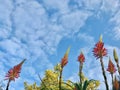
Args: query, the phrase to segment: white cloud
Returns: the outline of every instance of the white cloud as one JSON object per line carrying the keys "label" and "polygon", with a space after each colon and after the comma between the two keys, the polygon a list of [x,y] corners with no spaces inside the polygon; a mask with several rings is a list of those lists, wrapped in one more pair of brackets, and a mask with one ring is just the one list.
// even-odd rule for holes
{"label": "white cloud", "polygon": [[112,31],[114,36],[115,41],[116,40],[120,40],[120,19],[119,21],[120,15],[120,11],[119,11],[110,19],[110,23],[114,25],[114,27]]}
{"label": "white cloud", "polygon": [[110,22],[115,22],[117,25],[120,24],[120,20],[117,18],[120,18],[120,11],[118,11],[110,20]]}
{"label": "white cloud", "polygon": [[89,47],[93,46],[95,43],[94,38],[91,36],[85,33],[79,33],[77,37],[78,39],[83,40],[89,44]]}
{"label": "white cloud", "polygon": [[98,10],[100,7],[102,3],[102,0],[97,1],[99,0],[89,0],[85,1],[83,0],[84,6],[86,9],[91,10]]}
{"label": "white cloud", "polygon": [[114,14],[118,9],[119,11],[119,7],[120,5],[119,3],[120,3],[119,0],[85,0],[87,1],[81,0],[74,0],[74,2],[77,2],[80,8],[86,10],[93,11],[94,14],[94,11],[97,12],[95,11],[99,12],[100,10],[106,12],[111,12],[111,14]]}
{"label": "white cloud", "polygon": [[76,32],[77,31],[83,26],[86,20],[91,14],[90,12],[86,12],[77,10],[78,11],[76,11],[66,14],[60,18],[60,21],[59,21],[66,30],[66,31],[70,31],[68,30],[72,29],[72,31]]}
{"label": "white cloud", "polygon": [[[11,13],[12,8],[12,4],[11,1],[0,1],[1,5],[0,3],[0,9],[1,7],[0,11],[1,13],[0,18],[1,22],[0,23],[6,26],[9,26],[10,22],[9,16]],[[6,8],[6,6],[7,6],[7,7]]]}
{"label": "white cloud", "polygon": [[73,72],[72,76],[71,76],[67,79],[70,80],[73,82],[79,82],[79,79],[78,72],[74,73]]}
{"label": "white cloud", "polygon": [[50,0],[43,0],[43,4],[44,3],[46,8],[48,9],[46,10],[50,10],[51,8],[51,10],[55,9],[59,11],[57,12],[61,14],[68,13],[69,12],[68,1],[70,0],[63,0],[59,1],[55,0],[48,1]]}
{"label": "white cloud", "polygon": [[7,50],[5,51],[11,54],[15,55],[17,50],[19,50],[17,49],[21,47],[16,43],[11,40],[3,40],[5,41],[1,41],[0,44],[1,48],[4,48],[2,49]]}
{"label": "white cloud", "polygon": [[118,10],[119,10],[120,3],[119,0],[103,0],[101,9],[106,12],[111,12],[113,14]]}
{"label": "white cloud", "polygon": [[114,35],[115,40],[120,40],[120,26],[116,27],[115,27],[113,31],[115,35],[115,37]]}

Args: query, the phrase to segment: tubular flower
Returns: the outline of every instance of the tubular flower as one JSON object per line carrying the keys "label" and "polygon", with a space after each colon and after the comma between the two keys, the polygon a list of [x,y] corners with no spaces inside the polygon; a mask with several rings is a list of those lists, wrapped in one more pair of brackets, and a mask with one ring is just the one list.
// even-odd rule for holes
{"label": "tubular flower", "polygon": [[81,64],[82,63],[86,60],[85,59],[83,52],[80,52],[82,53],[78,56],[78,60]]}
{"label": "tubular flower", "polygon": [[114,90],[119,90],[119,83],[117,79],[116,80],[116,76],[113,84],[114,86]]}
{"label": "tubular flower", "polygon": [[77,90],[75,86],[74,90]]}
{"label": "tubular flower", "polygon": [[7,78],[4,80],[8,80],[8,78],[11,82],[11,80],[15,80],[16,77],[17,79],[20,75],[19,76],[21,69],[21,67],[25,60],[26,60],[25,58],[22,62],[15,66],[11,69],[9,70],[5,77]]}
{"label": "tubular flower", "polygon": [[114,65],[111,60],[110,58],[109,61],[107,71],[108,71],[112,74],[116,72],[116,69]]}
{"label": "tubular flower", "polygon": [[63,68],[68,62],[68,56],[70,49],[70,47],[69,47],[66,52],[64,56],[61,61],[61,67]]}
{"label": "tubular flower", "polygon": [[107,55],[107,51],[105,47],[104,49],[104,43],[102,41],[102,37],[101,35],[99,42],[97,43],[96,44],[93,50],[94,55],[97,59]]}
{"label": "tubular flower", "polygon": [[114,48],[113,53],[113,55],[116,63],[118,63],[118,56],[116,50]]}
{"label": "tubular flower", "polygon": [[116,50],[114,48],[113,53],[114,59],[116,63],[118,70],[119,75],[120,75],[120,71],[119,60]]}

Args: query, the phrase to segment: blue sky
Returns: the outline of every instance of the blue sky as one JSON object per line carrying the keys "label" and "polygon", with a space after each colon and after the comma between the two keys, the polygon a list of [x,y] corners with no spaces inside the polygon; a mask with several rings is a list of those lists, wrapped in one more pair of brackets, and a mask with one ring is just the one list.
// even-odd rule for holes
{"label": "blue sky", "polygon": [[[78,66],[77,57],[82,49],[83,50],[86,58],[86,60],[83,71],[88,78],[93,79],[97,79],[101,81],[100,89],[105,90],[105,87],[103,83],[103,79],[100,65],[99,60],[97,60],[93,57],[92,50],[95,44],[98,40],[101,33],[103,36],[103,41],[105,42],[105,46],[108,50],[108,56],[112,56],[112,51],[114,47],[118,51],[120,51],[119,47],[120,43],[120,9],[119,11],[120,5],[120,0],[0,0],[0,70],[0,80],[3,80],[6,72],[12,67],[21,61],[22,59],[27,58],[27,60],[23,66],[22,72],[20,78],[16,80],[16,83],[12,82],[11,85],[10,90],[15,90],[16,88],[19,90],[23,90],[23,82],[26,81],[32,83],[35,81],[39,84],[39,79],[36,73],[40,73],[43,78],[44,74],[44,71],[49,68],[51,69],[60,61],[69,45],[71,49],[69,56],[69,63],[65,68],[63,73],[64,75],[64,79],[69,79],[74,81],[78,81]],[[107,56],[104,61],[105,65],[105,68],[107,68],[108,58]],[[110,77],[108,72],[106,72],[108,79]],[[110,78],[109,80],[110,85]]]}

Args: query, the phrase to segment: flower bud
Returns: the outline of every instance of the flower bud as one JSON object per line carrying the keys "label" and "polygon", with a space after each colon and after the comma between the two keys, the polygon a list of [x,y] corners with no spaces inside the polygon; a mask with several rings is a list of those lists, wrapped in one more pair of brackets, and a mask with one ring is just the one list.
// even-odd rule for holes
{"label": "flower bud", "polygon": [[64,55],[64,56],[61,61],[61,67],[63,68],[68,62],[68,55],[70,51],[70,47],[69,46],[65,54]]}
{"label": "flower bud", "polygon": [[102,35],[100,35],[99,41],[102,42]]}
{"label": "flower bud", "polygon": [[114,48],[113,53],[113,54],[115,62],[119,63],[118,62],[118,56],[116,50]]}

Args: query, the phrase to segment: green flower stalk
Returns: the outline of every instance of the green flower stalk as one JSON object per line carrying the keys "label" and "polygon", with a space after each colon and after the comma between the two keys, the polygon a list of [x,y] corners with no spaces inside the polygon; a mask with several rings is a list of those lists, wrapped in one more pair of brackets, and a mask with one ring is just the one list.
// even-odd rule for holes
{"label": "green flower stalk", "polygon": [[44,82],[40,76],[40,74],[38,74],[38,76],[41,82],[46,89],[49,90]]}
{"label": "green flower stalk", "polygon": [[62,68],[60,72],[59,83],[59,90],[63,90],[61,89],[62,87],[61,88],[62,78],[62,73],[63,69]]}
{"label": "green flower stalk", "polygon": [[6,75],[6,79],[4,80],[8,80],[7,86],[6,89],[7,90],[9,89],[9,86],[11,81],[15,81],[15,78],[18,78],[20,75],[21,68],[23,63],[24,63],[26,59],[25,58],[22,62],[15,66],[11,69],[10,69]]}
{"label": "green flower stalk", "polygon": [[102,58],[100,58],[100,60],[102,71],[103,76],[105,81],[106,89],[107,90],[109,90],[109,88],[106,75],[105,73],[104,66]]}
{"label": "green flower stalk", "polygon": [[113,53],[114,59],[116,63],[118,70],[119,75],[120,75],[120,71],[119,60],[116,50],[114,48]]}
{"label": "green flower stalk", "polygon": [[10,81],[12,80],[8,80],[8,81],[7,85],[6,90],[9,90]]}
{"label": "green flower stalk", "polygon": [[64,67],[68,62],[68,55],[70,51],[70,47],[69,47],[66,52],[64,56],[61,61],[61,67],[59,79],[59,90],[62,90],[61,86],[62,80],[62,72]]}
{"label": "green flower stalk", "polygon": [[111,74],[112,82],[112,89],[114,89],[114,85],[113,74]]}
{"label": "green flower stalk", "polygon": [[82,78],[82,73],[83,63],[80,63],[79,71],[80,77],[79,75],[80,81],[81,85],[82,84],[82,80],[81,76]]}
{"label": "green flower stalk", "polygon": [[113,90],[119,90],[120,86],[119,87],[119,82],[116,77],[115,75],[114,83],[113,81],[114,85]]}
{"label": "green flower stalk", "polygon": [[100,59],[100,60],[102,71],[103,76],[105,81],[106,89],[107,90],[109,90],[109,88],[108,84],[107,79],[104,68],[103,57],[107,55],[107,51],[105,47],[104,49],[104,43],[102,41],[102,36],[100,36],[100,39],[98,43],[97,42],[93,50],[93,52],[94,56],[98,59]]}
{"label": "green flower stalk", "polygon": [[80,75],[79,76],[81,85],[82,83],[82,72],[83,64],[85,60],[85,58],[83,52],[81,51],[80,55],[78,57],[78,62],[80,63],[79,68],[79,73]]}
{"label": "green flower stalk", "polygon": [[116,69],[113,63],[112,62],[110,57],[109,56],[109,61],[107,71],[110,72],[112,80],[112,90],[114,86],[113,79],[113,75],[116,71]]}

